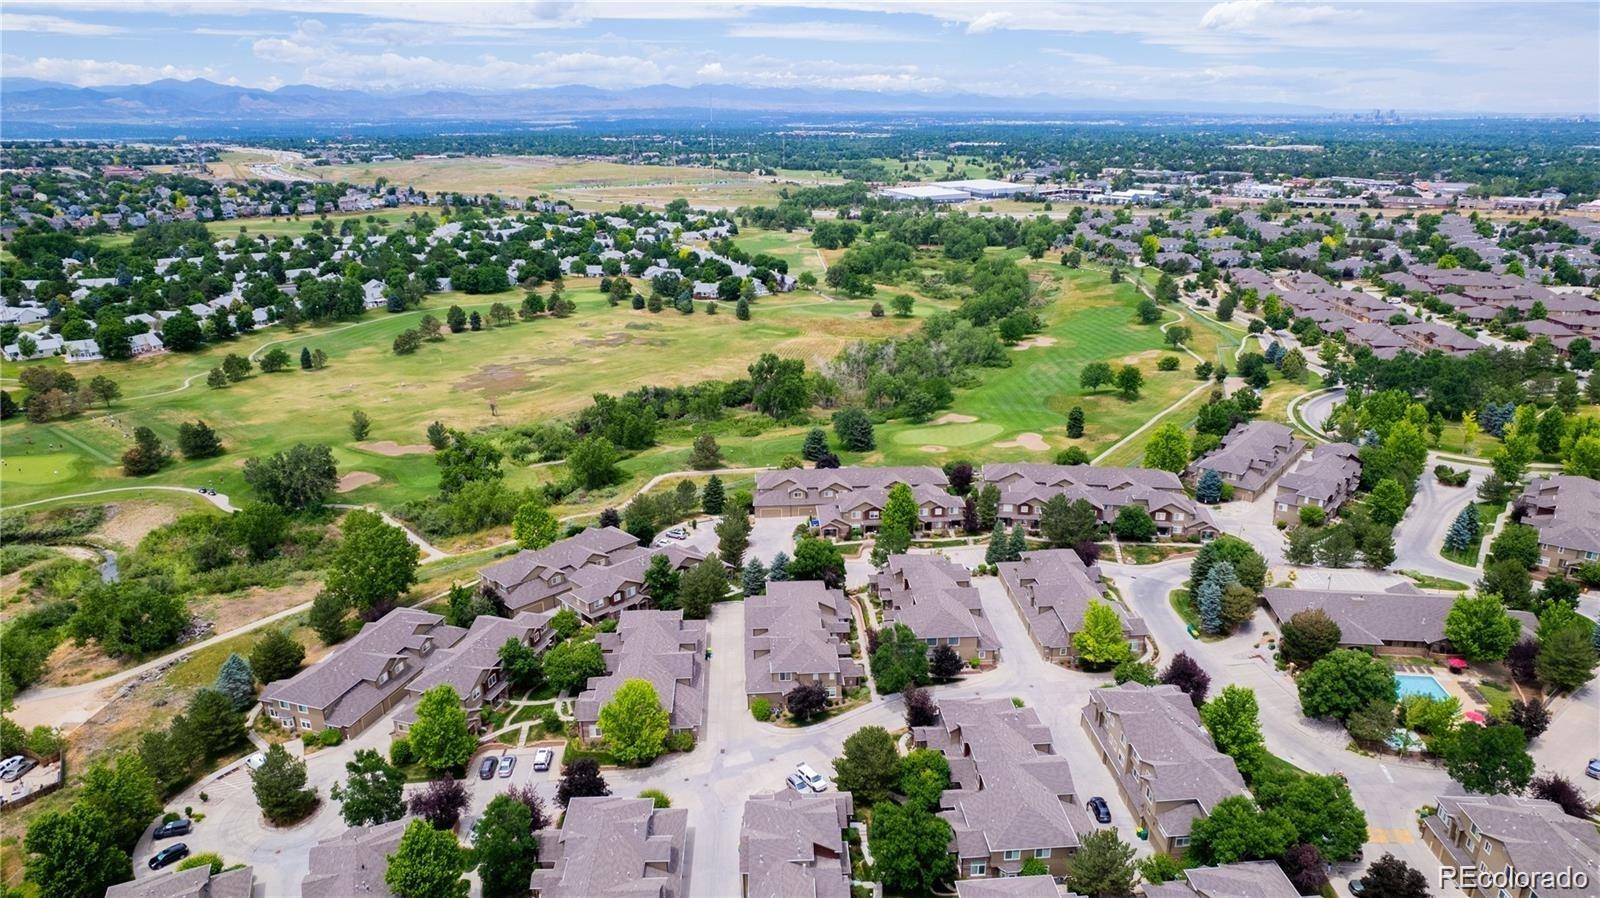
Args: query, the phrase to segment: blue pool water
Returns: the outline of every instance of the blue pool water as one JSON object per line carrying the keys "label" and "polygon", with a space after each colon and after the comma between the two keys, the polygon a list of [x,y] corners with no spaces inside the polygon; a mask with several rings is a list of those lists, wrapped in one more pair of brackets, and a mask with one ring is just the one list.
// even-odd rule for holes
{"label": "blue pool water", "polygon": [[1435,677],[1428,675],[1402,674],[1396,674],[1395,678],[1398,684],[1398,692],[1401,700],[1410,695],[1423,695],[1438,700],[1446,699],[1449,695]]}

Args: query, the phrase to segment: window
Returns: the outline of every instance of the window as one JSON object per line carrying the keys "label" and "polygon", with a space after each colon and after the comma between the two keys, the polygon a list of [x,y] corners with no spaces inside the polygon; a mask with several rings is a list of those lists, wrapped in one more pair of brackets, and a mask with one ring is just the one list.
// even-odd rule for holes
{"label": "window", "polygon": [[1021,850],[1017,849],[1005,850],[1002,857],[1006,860],[1021,860]]}
{"label": "window", "polygon": [[1190,837],[1182,836],[1174,837],[1173,842],[1174,847],[1188,847],[1190,843]]}
{"label": "window", "polygon": [[287,709],[291,706],[285,700],[279,700],[277,703],[280,708]]}
{"label": "window", "polygon": [[858,511],[851,511],[851,518],[857,520],[861,520],[861,513]]}
{"label": "window", "polygon": [[805,491],[799,489],[793,490],[790,494],[791,498],[801,499],[805,498]]}
{"label": "window", "polygon": [[868,518],[875,520],[880,517],[880,511],[877,509],[873,509],[868,512]]}
{"label": "window", "polygon": [[564,582],[564,576],[560,573],[555,573],[550,577],[550,582],[555,586]]}
{"label": "window", "polygon": [[1000,507],[1001,512],[1009,513],[1014,510],[1014,506],[1009,503],[1003,503]]}
{"label": "window", "polygon": [[946,637],[946,644],[952,646],[956,646],[960,644],[960,637]]}
{"label": "window", "polygon": [[793,677],[793,672],[780,672],[778,677],[780,681],[790,681]]}
{"label": "window", "polygon": [[301,728],[307,729],[311,729],[311,723],[309,719],[301,719],[299,723]]}
{"label": "window", "polygon": [[925,641],[929,647],[935,647],[938,643],[938,638],[927,638]]}
{"label": "window", "polygon": [[825,497],[833,497],[835,494],[835,490],[830,488],[822,490],[821,496]]}
{"label": "window", "polygon": [[1033,850],[1033,857],[1037,859],[1042,859],[1049,858],[1051,855],[1052,849],[1048,848],[1041,848]]}
{"label": "window", "polygon": [[468,700],[478,700],[481,696],[481,689],[476,688],[469,694]]}
{"label": "window", "polygon": [[1018,511],[1023,514],[1031,513],[1031,506],[1027,504],[1023,504],[1018,506]]}
{"label": "window", "polygon": [[297,706],[297,710],[301,713],[306,713],[308,709],[306,705],[302,704]]}
{"label": "window", "polygon": [[969,864],[969,875],[973,877],[981,877],[987,875],[987,865],[986,861],[975,861]]}

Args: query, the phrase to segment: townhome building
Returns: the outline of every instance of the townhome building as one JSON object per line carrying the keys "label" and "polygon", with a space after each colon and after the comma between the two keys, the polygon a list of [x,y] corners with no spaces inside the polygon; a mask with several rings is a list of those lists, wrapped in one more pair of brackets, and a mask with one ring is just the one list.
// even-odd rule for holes
{"label": "townhome building", "polygon": [[1251,861],[1208,867],[1190,868],[1182,871],[1182,878],[1174,881],[1144,886],[1145,898],[1298,898],[1299,893],[1278,864],[1272,861]]}
{"label": "townhome building", "polygon": [[850,793],[802,793],[786,790],[777,793],[754,795],[745,802],[738,850],[743,897],[751,898],[848,898],[851,894],[851,859],[845,835],[854,808]]}
{"label": "townhome building", "polygon": [[1316,445],[1304,455],[1294,469],[1282,475],[1278,482],[1274,503],[1274,520],[1290,524],[1298,524],[1301,507],[1319,507],[1330,518],[1360,486],[1361,468],[1358,448],[1350,443],[1339,442]]}
{"label": "townhome building", "polygon": [[1098,566],[1086,566],[1076,551],[1069,548],[1024,552],[1020,561],[1001,563],[998,567],[1002,583],[1027,626],[1034,643],[1047,660],[1062,664],[1075,664],[1079,655],[1072,639],[1081,629],[1090,601],[1102,601],[1115,611],[1122,623],[1123,633],[1135,658],[1143,656],[1149,647],[1149,630],[1143,619],[1126,611],[1119,602],[1107,596]]}
{"label": "townhome building", "polygon": [[676,544],[654,549],[640,546],[636,537],[615,527],[591,528],[538,550],[525,550],[480,571],[480,591],[511,612],[531,611],[540,612],[564,607],[573,610],[588,625],[636,608],[648,607],[649,598],[644,585],[644,573],[654,555],[666,555],[674,570],[685,570],[706,557],[696,550]]}
{"label": "townhome building", "polygon": [[[1558,804],[1548,801],[1509,795],[1439,796],[1436,813],[1423,819],[1422,837],[1429,847],[1453,879],[1448,881],[1472,898],[1591,898],[1600,882],[1600,834],[1590,821],[1566,815]],[[1479,870],[1510,874],[1506,885],[1487,881],[1472,885],[1461,878],[1462,870]],[[1547,880],[1523,878],[1564,873],[1566,877]]]}
{"label": "townhome building", "polygon": [[831,469],[789,469],[757,473],[754,506],[756,517],[809,517],[816,532],[830,538],[846,538],[854,529],[866,533],[877,531],[889,490],[901,482],[910,487],[919,509],[918,531],[933,532],[951,530],[961,525],[963,501],[948,492],[948,479],[940,469],[928,466],[884,467],[863,467],[849,466]]}
{"label": "townhome building", "polygon": [[637,896],[641,898],[682,898],[686,894],[687,866],[688,812],[680,808],[656,808],[650,798],[574,797],[567,806],[561,827],[538,830],[538,869],[531,875],[530,886],[534,898],[593,898],[597,896]]}
{"label": "townhome building", "polygon": [[[1384,591],[1354,591],[1304,588],[1268,587],[1263,594],[1269,615],[1280,627],[1298,612],[1320,609],[1340,627],[1340,647],[1365,649],[1380,654],[1413,655],[1446,652],[1451,648],[1445,634],[1445,621],[1456,599],[1455,594],[1427,593],[1406,582]],[[1512,610],[1507,612],[1518,625],[1531,633],[1537,626],[1537,619],[1529,612]]]}
{"label": "townhome building", "polygon": [[913,744],[943,753],[949,764],[953,786],[940,797],[940,814],[954,830],[949,850],[957,857],[957,880],[1018,876],[1025,861],[1038,860],[1055,876],[1064,876],[1069,857],[1081,845],[1081,835],[1095,828],[1076,794],[1068,759],[1055,753],[1051,733],[1032,708],[1016,708],[1009,699],[947,699],[941,702],[938,723],[912,729]]}
{"label": "townhome building", "polygon": [[394,730],[397,734],[406,732],[415,720],[416,705],[424,693],[440,684],[451,686],[462,701],[471,730],[479,731],[483,724],[483,711],[501,706],[509,697],[511,684],[500,658],[500,650],[509,642],[517,642],[539,653],[545,651],[555,638],[548,625],[555,612],[547,611],[542,613],[522,612],[509,619],[484,614],[475,619],[465,634],[450,647],[438,650],[423,670],[405,687],[409,695],[395,716]]}
{"label": "townhome building", "polygon": [[1225,483],[1232,484],[1235,500],[1253,501],[1265,492],[1305,449],[1306,444],[1294,436],[1292,431],[1284,425],[1268,421],[1251,421],[1236,425],[1222,440],[1218,447],[1194,462],[1186,469],[1184,480],[1196,483],[1205,470],[1216,470]]}
{"label": "townhome building", "polygon": [[889,557],[883,571],[871,577],[871,586],[882,604],[882,622],[884,627],[902,623],[927,644],[930,653],[940,645],[950,646],[964,662],[984,664],[998,661],[1001,647],[992,625],[984,613],[978,590],[971,584],[971,571],[941,555],[896,555]]}
{"label": "townhome building", "polygon": [[621,613],[615,632],[597,634],[607,673],[592,679],[573,705],[581,739],[593,742],[604,737],[599,722],[600,712],[626,681],[640,678],[651,683],[663,708],[668,711],[671,732],[691,732],[698,738],[705,711],[704,659],[707,635],[705,621],[684,621],[682,610],[633,610]]}
{"label": "townhome building", "polygon": [[828,589],[820,581],[788,581],[768,583],[766,594],[748,597],[744,602],[746,635],[745,643],[746,701],[766,700],[772,708],[785,708],[787,694],[798,686],[819,686],[826,690],[831,703],[842,701],[848,690],[862,684],[866,672],[861,662],[852,656],[853,616],[850,601],[841,590]]}
{"label": "townhome building", "polygon": [[1249,794],[1232,758],[1218,751],[1188,696],[1174,685],[1149,686],[1129,682],[1120,686],[1093,690],[1083,713],[1083,723],[1117,781],[1120,794],[1148,833],[1152,849],[1178,855],[1188,847],[1194,823],[1208,815],[1218,802],[1230,796]]}
{"label": "townhome building", "polygon": [[209,863],[185,870],[162,872],[148,877],[112,885],[105,891],[105,898],[251,898],[255,890],[253,870],[248,866],[225,870],[213,875]]}
{"label": "townhome building", "polygon": [[1100,524],[1111,524],[1123,507],[1131,505],[1144,508],[1155,522],[1158,535],[1164,537],[1209,539],[1218,531],[1208,512],[1185,493],[1182,482],[1171,472],[1145,468],[1077,466],[1027,463],[992,463],[982,467],[982,482],[995,485],[1000,491],[997,520],[1006,527],[1021,524],[1029,531],[1037,533],[1043,504],[1054,496],[1063,495],[1070,501],[1084,499],[1094,507]]}
{"label": "townhome building", "polygon": [[297,734],[316,733],[333,727],[348,738],[365,730],[407,697],[406,687],[434,657],[438,650],[455,644],[467,631],[445,624],[442,616],[410,608],[399,608],[364,627],[360,633],[335,648],[328,657],[289,678],[268,684],[261,693],[262,710],[271,720]]}
{"label": "townhome building", "polygon": [[1514,503],[1513,520],[1535,528],[1539,534],[1540,555],[1537,569],[1542,573],[1567,573],[1600,559],[1600,480],[1575,475],[1555,475],[1533,479]]}

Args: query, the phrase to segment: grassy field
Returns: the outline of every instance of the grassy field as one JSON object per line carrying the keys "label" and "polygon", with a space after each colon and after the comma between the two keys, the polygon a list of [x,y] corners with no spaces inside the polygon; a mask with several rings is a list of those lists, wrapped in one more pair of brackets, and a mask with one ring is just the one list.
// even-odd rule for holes
{"label": "grassy field", "polygon": [[[246,455],[264,454],[301,441],[333,444],[340,470],[375,473],[380,481],[347,494],[351,501],[403,502],[433,492],[433,464],[426,452],[402,451],[380,445],[416,446],[433,419],[460,428],[531,421],[578,411],[595,391],[619,392],[646,384],[680,384],[739,376],[759,354],[770,351],[818,364],[855,339],[886,336],[916,327],[916,319],[870,318],[863,303],[832,303],[806,292],[760,302],[752,322],[738,322],[728,308],[719,315],[640,312],[608,306],[590,282],[574,281],[567,294],[579,305],[575,315],[450,336],[409,356],[395,356],[389,348],[396,333],[415,325],[423,312],[371,313],[358,322],[290,332],[276,328],[194,354],[170,354],[133,363],[76,364],[71,371],[82,380],[103,372],[120,382],[125,397],[108,410],[49,425],[30,425],[17,418],[3,427],[7,505],[64,493],[151,483],[207,486],[242,495],[244,489],[239,470]],[[199,418],[215,427],[231,451],[218,459],[176,464],[147,479],[123,478],[116,465],[136,426],[149,425],[170,445],[180,424]],[[219,391],[205,386],[205,373],[228,353],[258,352],[275,343],[297,357],[302,346],[322,349],[331,359],[326,371],[261,374]],[[438,316],[452,303],[483,311],[495,301],[516,302],[518,293],[495,297],[431,296],[426,308]],[[348,439],[349,414],[359,407],[373,418],[372,437],[362,444]],[[0,373],[15,379],[19,367],[6,364]],[[537,480],[537,468],[512,482]]]}
{"label": "grassy field", "polygon": [[[493,192],[512,197],[543,196],[565,200],[580,208],[614,208],[621,204],[639,203],[660,206],[680,196],[701,209],[776,203],[782,185],[773,178],[712,168],[681,166],[633,165],[619,162],[539,156],[498,156],[418,160],[401,160],[311,168],[304,171],[326,180],[370,184],[380,177],[432,193],[439,191],[471,193]],[[810,181],[834,180],[813,176]]]}

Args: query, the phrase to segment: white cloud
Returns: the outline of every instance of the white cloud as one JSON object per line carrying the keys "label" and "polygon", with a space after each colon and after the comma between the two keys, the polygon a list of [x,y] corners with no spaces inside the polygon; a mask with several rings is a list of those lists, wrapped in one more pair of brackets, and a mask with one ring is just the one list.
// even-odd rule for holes
{"label": "white cloud", "polygon": [[712,80],[720,80],[725,74],[723,66],[720,62],[712,62],[701,66],[696,72],[696,76]]}
{"label": "white cloud", "polygon": [[730,37],[744,39],[821,42],[876,43],[927,42],[927,38],[884,26],[826,21],[806,21],[802,22],[741,22],[730,26],[725,33]]}
{"label": "white cloud", "polygon": [[252,52],[258,58],[267,62],[291,64],[305,64],[315,60],[322,54],[318,49],[298,43],[292,39],[282,38],[263,38],[252,43]]}
{"label": "white cloud", "polygon": [[532,54],[524,60],[509,60],[486,54],[464,63],[425,56],[386,52],[378,54],[357,54],[345,53],[325,55],[303,70],[301,81],[324,87],[396,90],[459,87],[506,89],[521,89],[581,84],[604,88],[624,88],[662,82],[664,73],[654,60],[640,57],[586,52]]}
{"label": "white cloud", "polygon": [[46,57],[28,58],[7,54],[0,57],[0,63],[9,77],[27,77],[65,83],[83,87],[140,83],[169,78],[184,80],[213,77],[216,73],[209,67],[200,68],[166,65],[157,67],[101,60]]}
{"label": "white cloud", "polygon": [[1011,13],[1003,10],[994,10],[984,13],[969,22],[967,26],[967,34],[982,34],[1007,25],[1012,19]]}
{"label": "white cloud", "polygon": [[72,20],[50,15],[37,15],[19,14],[7,12],[0,15],[0,31],[46,33],[59,34],[82,37],[111,35],[122,33],[125,29],[116,26]]}

